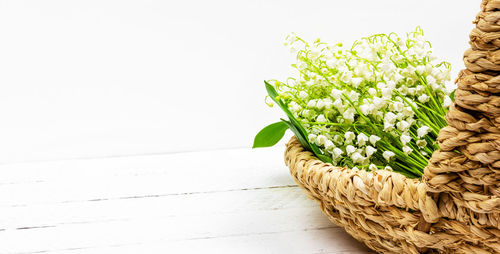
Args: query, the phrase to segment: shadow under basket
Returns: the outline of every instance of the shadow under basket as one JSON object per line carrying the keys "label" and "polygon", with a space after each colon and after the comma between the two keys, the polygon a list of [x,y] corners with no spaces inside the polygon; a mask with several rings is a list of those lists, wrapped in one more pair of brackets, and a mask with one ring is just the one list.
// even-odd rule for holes
{"label": "shadow under basket", "polygon": [[311,198],[319,202],[323,211],[331,221],[342,227],[355,238],[379,253],[500,253],[500,0],[482,0],[481,9],[474,22],[476,26],[470,35],[471,48],[466,51],[464,57],[466,69],[461,71],[457,80],[458,89],[455,94],[455,101],[446,117],[448,125],[440,131],[437,139],[440,149],[434,152],[425,170],[422,179],[409,179],[399,173],[382,170],[372,172],[338,167],[322,162],[310,152],[305,150],[294,136],[286,146],[285,162],[298,185],[302,187]]}

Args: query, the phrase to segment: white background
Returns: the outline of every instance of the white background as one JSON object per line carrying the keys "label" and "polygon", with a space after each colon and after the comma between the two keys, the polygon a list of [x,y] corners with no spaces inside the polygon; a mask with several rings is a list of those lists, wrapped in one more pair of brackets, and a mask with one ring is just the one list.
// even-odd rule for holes
{"label": "white background", "polygon": [[281,113],[275,108],[268,108],[264,103],[263,80],[273,78],[282,79],[291,73],[292,56],[282,45],[284,36],[291,31],[310,41],[318,37],[331,42],[351,42],[360,37],[383,32],[409,32],[419,25],[423,28],[437,55],[453,64],[454,74],[464,66],[461,61],[472,26],[471,22],[479,9],[479,1],[435,0],[409,1],[398,0],[322,1],[233,1],[227,0],[205,1],[132,1],[118,0],[92,1],[22,1],[0,1],[0,163],[104,156],[114,156],[161,153],[251,146],[253,137],[260,128],[279,119]]}

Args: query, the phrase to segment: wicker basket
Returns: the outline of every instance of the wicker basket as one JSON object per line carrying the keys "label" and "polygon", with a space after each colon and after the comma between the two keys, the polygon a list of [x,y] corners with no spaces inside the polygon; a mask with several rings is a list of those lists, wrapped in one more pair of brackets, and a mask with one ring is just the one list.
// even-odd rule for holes
{"label": "wicker basket", "polygon": [[464,61],[467,69],[462,71],[457,80],[458,88],[455,95],[455,103],[447,114],[446,119],[449,126],[442,129],[439,134],[438,139],[440,150],[435,152],[429,162],[422,180],[408,179],[400,174],[383,170],[372,172],[336,167],[321,161],[303,148],[295,137],[286,145],[285,161],[297,183],[305,190],[309,196],[319,202],[324,213],[336,224],[345,228],[348,233],[374,250],[381,253],[500,253],[500,0],[482,0],[481,11],[474,22],[476,26],[470,36],[471,48],[465,52]]}

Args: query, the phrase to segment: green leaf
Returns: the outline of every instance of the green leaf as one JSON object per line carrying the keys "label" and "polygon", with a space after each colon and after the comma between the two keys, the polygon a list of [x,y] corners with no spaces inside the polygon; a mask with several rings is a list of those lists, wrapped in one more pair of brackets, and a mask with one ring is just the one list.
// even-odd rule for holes
{"label": "green leaf", "polygon": [[281,119],[283,122],[287,124],[290,129],[295,135],[301,144],[305,149],[310,151],[312,150],[309,144],[307,137],[303,137],[305,136],[290,122],[283,119]]}
{"label": "green leaf", "polygon": [[450,95],[451,100],[454,101],[455,101],[455,94],[456,90],[453,90],[453,91]]}
{"label": "green leaf", "polygon": [[320,159],[325,162],[331,163],[332,159],[329,157],[324,155],[320,149],[314,144],[311,144],[309,141],[307,132],[300,123],[293,115],[285,103],[278,98],[278,94],[274,87],[264,80],[266,89],[270,98],[285,112],[289,119],[288,121],[281,119],[284,123],[286,123],[290,129],[295,135],[303,147],[307,150],[311,151],[314,155]]}
{"label": "green leaf", "polygon": [[319,148],[314,143],[310,143],[307,136],[304,136],[297,128],[297,127],[292,124],[292,123],[282,119],[282,121],[286,123],[295,135],[303,147],[307,150],[313,152],[313,154],[321,160],[328,163],[332,163],[332,159],[330,157],[323,155],[323,154]]}
{"label": "green leaf", "polygon": [[265,83],[268,94],[274,102],[278,104],[286,114],[288,117],[290,121],[304,137],[308,140],[307,138],[307,134],[304,128],[300,125],[299,121],[295,118],[284,102],[277,98],[278,94],[272,85],[271,85],[266,81],[264,81]]}
{"label": "green leaf", "polygon": [[274,87],[267,82],[268,81],[264,81],[267,92],[270,98],[282,108],[282,109],[288,116],[292,115],[293,118],[293,116],[285,104],[281,100],[277,98],[278,96],[278,94]]}
{"label": "green leaf", "polygon": [[279,142],[283,137],[285,133],[285,131],[290,127],[285,123],[281,121],[269,125],[264,128],[256,135],[254,141],[252,149],[253,148],[270,147],[272,146]]}
{"label": "green leaf", "polygon": [[316,144],[311,144],[311,149],[315,155],[317,157],[324,162],[331,163],[333,162],[331,158],[329,156],[325,156],[322,152],[317,146]]}
{"label": "green leaf", "polygon": [[[288,108],[286,104],[278,98],[278,94],[272,85],[270,85],[267,81],[263,81],[265,82],[266,89],[270,98],[277,104],[279,105],[281,109],[285,112],[288,117],[290,121],[288,122],[295,128],[289,128],[295,133],[297,137],[302,136],[306,142],[307,143],[300,143],[305,147],[310,147],[309,142],[307,137],[307,133],[305,130],[296,119]],[[284,121],[283,118],[282,121]]]}

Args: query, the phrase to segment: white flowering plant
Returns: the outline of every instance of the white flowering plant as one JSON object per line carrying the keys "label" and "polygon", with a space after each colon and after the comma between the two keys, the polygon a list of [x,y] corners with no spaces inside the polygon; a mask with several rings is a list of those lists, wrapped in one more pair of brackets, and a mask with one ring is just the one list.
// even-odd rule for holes
{"label": "white flowering plant", "polygon": [[[265,81],[268,97],[286,113],[288,119],[269,125],[259,132],[255,138],[253,147],[267,147],[276,144],[283,136],[287,129],[292,130],[304,148],[312,152],[321,160],[335,165],[368,170],[384,169],[399,172],[409,177],[421,177],[432,152],[438,148],[436,141],[439,130],[446,125],[445,115],[453,100],[454,86],[446,84],[450,79],[450,64],[446,62],[437,62],[432,52],[430,43],[424,39],[422,30],[419,28],[403,36],[395,34],[379,34],[357,40],[349,49],[343,48],[342,44],[328,44],[318,39],[310,44],[294,34],[286,36],[285,44],[296,55],[297,63],[292,65],[298,72],[297,77],[291,77],[283,82],[275,80]],[[270,105],[274,103],[265,101]]]}

